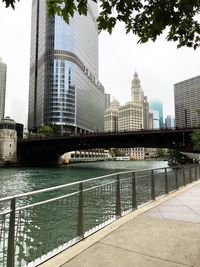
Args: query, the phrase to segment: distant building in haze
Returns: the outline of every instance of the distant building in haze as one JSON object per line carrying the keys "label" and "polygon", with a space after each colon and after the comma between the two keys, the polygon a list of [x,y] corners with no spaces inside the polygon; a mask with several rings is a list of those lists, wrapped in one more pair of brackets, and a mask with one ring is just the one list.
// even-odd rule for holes
{"label": "distant building in haze", "polygon": [[157,99],[149,101],[149,108],[152,112],[152,110],[160,112],[159,113],[159,128],[163,128],[163,105],[161,101],[159,100],[155,100]]}
{"label": "distant building in haze", "polygon": [[107,93],[105,93],[105,111],[109,108],[111,101],[111,95]]}
{"label": "distant building in haze", "polygon": [[153,129],[154,128],[153,125],[154,125],[153,122],[154,124],[153,118],[154,120],[153,116],[153,112],[152,114],[149,110],[148,122],[149,124],[149,128],[147,129]]}
{"label": "distant building in haze", "polygon": [[4,117],[5,107],[5,103],[6,87],[6,81],[7,67],[5,63],[4,64],[2,58],[0,58],[0,122]]}
{"label": "distant building in haze", "polygon": [[168,115],[165,119],[165,127],[167,128],[171,128],[175,127],[175,119],[170,115]]}
{"label": "distant building in haze", "polygon": [[193,127],[197,126],[200,121],[200,76],[198,76],[182,81],[178,83],[174,84],[174,93],[175,113],[175,122],[177,127]]}
{"label": "distant building in haze", "polygon": [[46,0],[32,0],[32,7],[31,44],[30,69],[29,100],[28,126],[29,130],[36,128],[43,124],[47,123],[57,125],[60,127],[61,132],[70,132],[75,133],[86,132],[90,132],[104,129],[104,115],[105,107],[104,88],[98,80],[98,31],[96,21],[98,14],[98,4],[92,1],[88,1],[88,9],[87,16],[79,15],[76,11],[69,24],[65,23],[62,17],[58,16],[48,16],[46,10]]}
{"label": "distant building in haze", "polygon": [[150,129],[159,129],[160,128],[159,119],[159,112],[156,110],[152,110],[148,111],[152,114],[153,120],[153,127]]}

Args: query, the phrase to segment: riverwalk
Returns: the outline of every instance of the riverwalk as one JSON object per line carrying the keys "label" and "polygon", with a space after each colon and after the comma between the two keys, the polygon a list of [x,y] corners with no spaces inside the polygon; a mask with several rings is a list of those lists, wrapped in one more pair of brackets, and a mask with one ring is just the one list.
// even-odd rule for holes
{"label": "riverwalk", "polygon": [[142,266],[153,267],[168,267],[191,266],[200,266],[200,181],[196,181],[164,197],[158,199],[121,218],[94,234],[66,250],[44,263],[39,267],[132,267]]}

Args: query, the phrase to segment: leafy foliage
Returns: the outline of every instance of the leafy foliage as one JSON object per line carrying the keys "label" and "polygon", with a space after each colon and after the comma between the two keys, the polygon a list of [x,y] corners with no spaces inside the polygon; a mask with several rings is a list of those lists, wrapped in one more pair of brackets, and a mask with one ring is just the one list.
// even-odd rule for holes
{"label": "leafy foliage", "polygon": [[53,135],[54,131],[52,127],[48,125],[43,125],[39,127],[37,131],[38,135],[43,136],[49,136]]}
{"label": "leafy foliage", "polygon": [[192,139],[194,146],[194,150],[200,152],[200,125],[199,128],[195,130],[194,131],[192,135]]}
{"label": "leafy foliage", "polygon": [[158,157],[160,158],[164,158],[166,153],[165,154],[165,149],[160,148],[159,147],[156,151]]}
{"label": "leafy foliage", "polygon": [[[7,7],[11,6],[14,10],[15,6],[16,0],[2,0],[3,4],[5,2],[6,7]],[[21,0],[17,0],[19,1]]]}
{"label": "leafy foliage", "polygon": [[[167,37],[167,41],[177,41],[178,43],[177,47],[187,46],[196,49],[200,44],[200,24],[198,20],[198,16],[200,11],[200,0],[166,0],[168,1],[159,0],[99,0],[101,11],[97,19],[97,22],[99,31],[106,30],[111,34],[113,29],[118,21],[124,22],[125,26],[126,32],[132,32],[139,37],[139,43],[144,43],[150,40],[155,41],[159,35],[161,35],[166,28],[168,32]],[[87,7],[88,0],[46,0],[48,13],[50,15],[61,15],[68,24],[76,11],[81,15],[87,15],[88,5]],[[6,3],[6,7],[10,6],[14,7],[16,0],[1,0]],[[90,1],[97,2],[97,0],[92,0]]]}
{"label": "leafy foliage", "polygon": [[110,152],[112,156],[112,157],[123,156],[125,156],[125,152],[123,150],[115,148],[113,148],[113,150],[112,148]]}
{"label": "leafy foliage", "polygon": [[192,163],[192,159],[185,155],[184,155],[181,153],[176,149],[169,149],[168,152],[169,161],[173,162],[174,163],[181,164]]}

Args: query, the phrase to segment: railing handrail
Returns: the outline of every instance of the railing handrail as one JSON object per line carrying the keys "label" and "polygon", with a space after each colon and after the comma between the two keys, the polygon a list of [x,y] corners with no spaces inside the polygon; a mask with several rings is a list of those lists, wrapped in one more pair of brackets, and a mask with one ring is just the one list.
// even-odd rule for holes
{"label": "railing handrail", "polygon": [[[92,182],[96,180],[100,180],[108,178],[119,175],[121,175],[129,173],[137,173],[154,170],[155,171],[160,170],[171,169],[171,167],[161,167],[157,168],[152,168],[140,170],[132,170],[119,172],[106,175],[102,176],[94,177],[89,179],[81,180],[76,182],[60,185],[43,189],[41,189],[29,192],[16,195],[13,195],[9,197],[4,198],[0,198],[0,203],[3,202],[8,201],[14,198],[16,199],[16,200],[20,198],[34,195],[42,193],[44,193],[61,189],[72,186],[78,185],[81,183],[83,183]],[[183,166],[181,165],[177,165],[179,166],[174,166],[174,168],[179,168]],[[193,164],[188,164],[188,166],[191,165],[195,165]],[[136,178],[137,180],[137,177]]]}
{"label": "railing handrail", "polygon": [[[168,167],[152,168],[140,170],[135,170],[123,171],[66,184],[47,188],[8,197],[0,199],[0,203],[4,201],[10,201],[10,207],[1,212],[2,220],[2,230],[5,234],[2,240],[0,235],[0,241],[4,242],[6,238],[8,240],[2,253],[7,254],[4,259],[7,263],[7,267],[15,267],[15,262],[16,252],[17,239],[22,246],[22,249],[24,240],[30,241],[27,237],[20,234],[21,229],[27,231],[26,226],[27,222],[32,222],[34,212],[36,212],[36,227],[38,215],[43,216],[41,212],[48,204],[50,208],[48,214],[51,209],[57,212],[57,207],[63,207],[67,204],[72,205],[72,209],[75,214],[74,220],[75,224],[75,238],[72,243],[72,239],[62,239],[63,245],[57,248],[56,253],[60,252],[64,249],[66,244],[73,244],[81,240],[88,235],[88,231],[94,232],[106,225],[112,221],[117,219],[134,210],[145,200],[147,204],[149,199],[155,200],[160,194],[156,185],[156,180],[162,178],[163,183],[162,195],[168,194],[174,190],[178,190],[178,188],[194,181],[198,179],[197,174],[197,165],[198,167],[198,176],[200,173],[200,164],[188,164],[187,166],[183,165],[175,166],[174,168]],[[95,217],[97,213],[94,214],[95,222],[87,227],[87,216],[92,219],[90,212],[87,215],[87,202],[90,208],[90,203],[92,198],[87,200],[87,195],[89,191],[98,195],[103,203],[103,207],[105,204],[101,194],[105,195],[105,199],[109,200],[107,208],[111,206],[108,216]],[[24,202],[17,205],[17,200],[21,198],[62,189],[69,187],[72,189],[68,191],[61,191],[62,195],[52,195],[34,199],[34,203]],[[55,254],[54,247],[49,246],[47,251],[43,249],[43,254],[31,258],[32,262],[37,261],[42,262]],[[141,185],[139,181],[145,179],[147,178],[148,189],[148,196],[143,200],[139,199],[137,193],[137,187],[144,185],[142,181]],[[68,213],[66,208],[64,213],[61,209],[61,219],[67,219],[66,215],[70,217],[71,211]],[[185,170],[188,170],[189,179],[185,180]],[[169,178],[173,177],[173,186],[169,185]],[[91,183],[94,181],[102,181],[102,179],[107,179],[100,183]],[[39,206],[42,206],[39,213],[37,211]],[[179,183],[179,175],[181,175],[181,183]],[[90,184],[84,187],[84,183],[90,183]],[[52,206],[53,201],[58,206]],[[27,263],[31,262],[22,257]],[[38,223],[38,228],[43,230]],[[29,211],[33,208],[36,208],[36,210]],[[43,225],[46,227],[46,220]],[[94,201],[94,205],[99,202]],[[107,210],[103,214],[107,214]],[[54,220],[58,218],[54,216]],[[9,223],[5,222],[9,219]],[[57,233],[54,228],[55,235]],[[47,226],[47,233],[49,228]],[[171,171],[173,174],[171,177]],[[102,225],[102,219],[104,220]],[[45,242],[49,241],[45,239]],[[76,187],[72,186],[79,185]],[[141,175],[136,175],[136,173]]]}
{"label": "railing handrail", "polygon": [[[121,175],[131,173],[137,173],[154,170],[154,171],[163,169],[172,169],[169,167],[162,167],[154,169],[154,168],[139,170],[132,170],[120,172],[110,174],[102,176],[94,177],[89,179],[81,180],[76,182],[60,185],[43,189],[41,189],[29,192],[16,195],[13,195],[9,197],[4,198],[0,198],[0,203],[8,201],[14,198],[16,199],[16,200],[21,198],[30,196],[42,193],[44,193],[61,189],[72,186],[78,185],[81,183],[86,183],[104,179],[119,175]],[[180,165],[179,166],[180,168]]]}

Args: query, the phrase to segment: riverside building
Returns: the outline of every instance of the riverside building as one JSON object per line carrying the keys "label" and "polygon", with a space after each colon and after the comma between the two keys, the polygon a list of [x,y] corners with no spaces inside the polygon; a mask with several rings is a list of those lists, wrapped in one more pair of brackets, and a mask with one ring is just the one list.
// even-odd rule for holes
{"label": "riverside building", "polygon": [[[135,130],[148,129],[149,115],[149,108],[147,98],[144,94],[143,89],[142,91],[140,80],[137,73],[135,72],[132,82],[131,91],[131,101],[124,105],[120,106],[118,101],[114,99],[110,106],[110,108],[106,110],[105,115],[105,131],[116,131],[116,129],[119,131],[130,131]],[[144,159],[144,148],[127,148],[123,150],[126,155],[134,159]]]}
{"label": "riverside building", "polygon": [[4,64],[2,58],[0,58],[0,121],[4,118],[5,106],[5,102],[6,86],[6,79],[7,67],[5,63]]}
{"label": "riverside building", "polygon": [[197,76],[192,78],[182,81],[178,83],[174,84],[174,92],[175,114],[175,122],[177,127],[197,127],[200,121],[200,76]]}
{"label": "riverside building", "polygon": [[69,132],[73,133],[90,132],[98,130],[101,131],[104,127],[104,115],[105,104],[104,89],[98,79],[98,32],[96,23],[96,19],[98,14],[98,5],[92,1],[88,1],[88,12],[87,16],[81,15],[75,13],[69,24],[66,24],[60,16],[48,17],[46,13],[46,0],[32,0],[32,18],[31,41],[30,74],[29,97],[29,103],[28,126],[29,130],[36,128],[45,123],[55,124],[60,126],[61,132]]}

